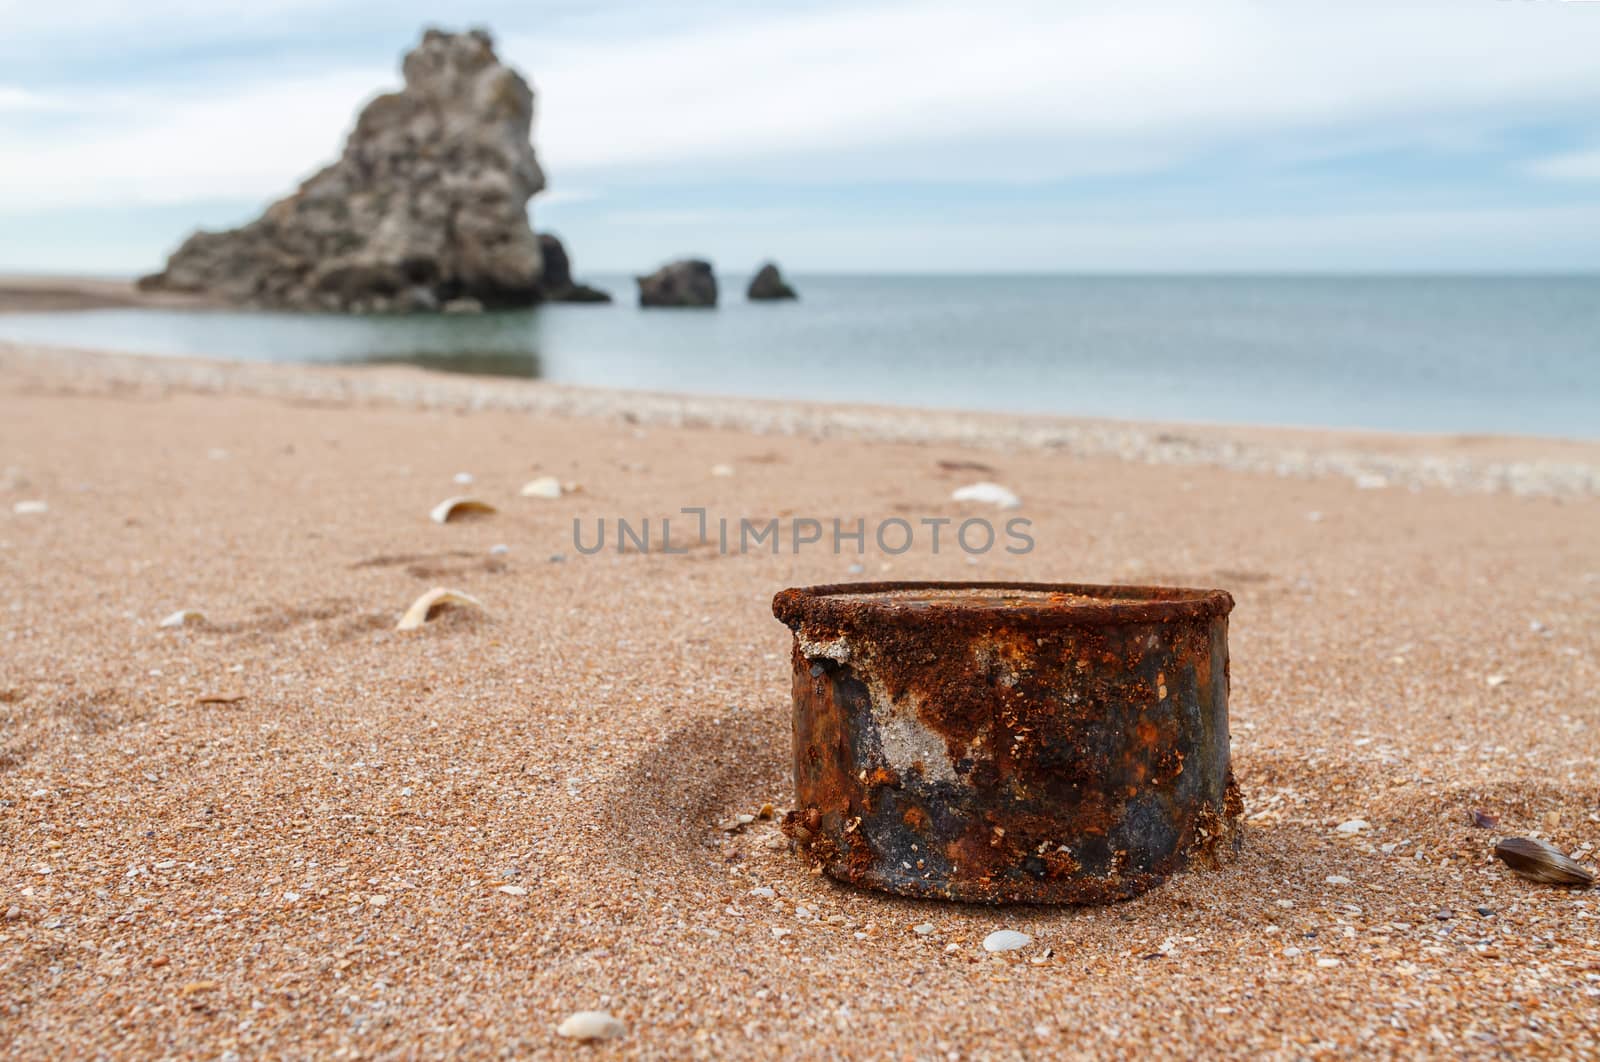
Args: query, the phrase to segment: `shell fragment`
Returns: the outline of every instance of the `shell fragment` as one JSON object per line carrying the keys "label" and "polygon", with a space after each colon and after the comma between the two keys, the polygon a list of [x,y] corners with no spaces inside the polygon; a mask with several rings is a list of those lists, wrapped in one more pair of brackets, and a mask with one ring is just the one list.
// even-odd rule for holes
{"label": "shell fragment", "polygon": [[401,631],[413,630],[422,627],[438,609],[449,607],[469,607],[483,609],[482,603],[469,595],[446,588],[436,587],[419,596],[407,610],[395,628]]}
{"label": "shell fragment", "polygon": [[495,507],[481,500],[463,496],[455,496],[442,501],[431,510],[430,517],[435,523],[444,524],[453,520],[478,516],[485,516],[496,512]]}

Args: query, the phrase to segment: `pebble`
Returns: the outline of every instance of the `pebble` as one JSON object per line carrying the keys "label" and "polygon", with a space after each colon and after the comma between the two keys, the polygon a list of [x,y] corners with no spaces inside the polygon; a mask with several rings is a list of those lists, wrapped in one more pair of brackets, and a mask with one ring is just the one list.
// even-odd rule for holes
{"label": "pebble", "polygon": [[775,890],[769,886],[759,886],[749,890],[749,896],[771,899],[775,898]]}
{"label": "pebble", "polygon": [[1337,828],[1337,832],[1344,834],[1355,834],[1370,829],[1370,824],[1365,820],[1357,818],[1341,823]]}
{"label": "pebble", "polygon": [[710,474],[714,477],[723,478],[732,477],[735,473],[732,466],[725,464],[718,464],[711,467]]}
{"label": "pebble", "polygon": [[491,547],[489,551],[491,555],[498,556],[502,556],[509,553],[509,546],[504,544],[496,544]]}
{"label": "pebble", "polygon": [[16,502],[13,507],[13,513],[20,515],[29,515],[42,514],[48,512],[48,505],[44,501],[36,500],[26,500]]}
{"label": "pebble", "polygon": [[925,936],[934,933],[936,927],[931,923],[926,922],[913,926],[913,932],[917,934]]}
{"label": "pebble", "polygon": [[453,476],[453,480],[456,484],[463,485],[471,485],[474,481],[474,477],[471,473],[465,472],[458,472]]}
{"label": "pebble", "polygon": [[1341,961],[1336,958],[1326,957],[1318,959],[1316,965],[1320,968],[1332,968],[1340,965]]}
{"label": "pebble", "polygon": [[1291,946],[1283,949],[1282,954],[1286,957],[1297,957],[1303,953],[1301,948]]}
{"label": "pebble", "polygon": [[1028,935],[1012,930],[998,930],[985,937],[982,944],[985,951],[992,952],[1001,952],[1022,949],[1032,942]]}
{"label": "pebble", "polygon": [[1347,885],[1353,883],[1351,878],[1341,875],[1330,875],[1325,878],[1325,883],[1333,885]]}
{"label": "pebble", "polygon": [[12,905],[7,910],[4,918],[8,921],[16,921],[20,919],[22,914],[20,906],[16,905]]}
{"label": "pebble", "polygon": [[498,886],[497,891],[507,895],[516,896],[524,896],[528,894],[528,889],[523,886],[511,884]]}
{"label": "pebble", "polygon": [[1496,688],[1507,683],[1509,679],[1505,674],[1492,674],[1486,677],[1486,684],[1491,688]]}
{"label": "pebble", "polygon": [[606,1011],[579,1011],[566,1018],[557,1028],[557,1034],[565,1038],[583,1041],[614,1039],[625,1036],[627,1031],[625,1024]]}

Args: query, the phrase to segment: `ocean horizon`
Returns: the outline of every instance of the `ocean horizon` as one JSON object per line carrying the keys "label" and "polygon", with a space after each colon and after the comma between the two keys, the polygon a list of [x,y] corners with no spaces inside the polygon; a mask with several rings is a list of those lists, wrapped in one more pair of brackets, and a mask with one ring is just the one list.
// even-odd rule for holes
{"label": "ocean horizon", "polygon": [[0,340],[166,355],[338,364],[407,363],[436,370],[544,379],[559,383],[657,391],[1155,421],[1600,438],[1600,274],[1383,274],[793,273],[798,302],[750,304],[743,296],[748,274],[722,271],[718,309],[639,309],[631,275],[593,272],[581,276],[616,299],[609,305],[551,304],[528,310],[467,315],[362,316],[206,309],[121,308],[0,314]]}

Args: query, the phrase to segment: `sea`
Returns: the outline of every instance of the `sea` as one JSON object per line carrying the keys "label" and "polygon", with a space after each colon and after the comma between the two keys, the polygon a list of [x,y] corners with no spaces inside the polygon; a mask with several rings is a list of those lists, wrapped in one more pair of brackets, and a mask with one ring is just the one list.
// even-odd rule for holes
{"label": "sea", "polygon": [[584,276],[615,296],[612,305],[555,304],[531,310],[455,316],[364,316],[211,310],[118,309],[0,315],[0,339],[164,355],[351,365],[405,363],[439,371],[542,379],[570,384],[658,391],[1145,420],[1600,438],[1600,276],[1344,276],[796,275],[797,302],[749,303],[743,297],[744,276],[721,276],[722,301],[716,310],[638,308],[631,276]]}

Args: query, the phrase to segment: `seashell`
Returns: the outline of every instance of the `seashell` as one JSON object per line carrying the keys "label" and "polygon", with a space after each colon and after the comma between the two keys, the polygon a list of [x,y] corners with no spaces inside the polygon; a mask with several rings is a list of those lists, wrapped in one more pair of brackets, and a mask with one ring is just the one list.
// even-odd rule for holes
{"label": "seashell", "polygon": [[528,482],[520,490],[521,496],[554,499],[561,497],[563,490],[562,483],[554,476],[542,476]]}
{"label": "seashell", "polygon": [[1017,950],[1025,947],[1031,943],[1031,938],[1026,934],[1012,930],[998,930],[987,935],[982,943],[983,949],[988,952],[997,952]]}
{"label": "seashell", "polygon": [[1515,837],[1501,840],[1494,846],[1494,854],[1515,873],[1530,880],[1547,884],[1589,887],[1594,883],[1595,875],[1550,844],[1535,839]]}
{"label": "seashell", "polygon": [[402,631],[418,629],[429,620],[438,609],[446,607],[468,607],[483,608],[482,603],[469,595],[437,586],[418,597],[407,610],[395,628]]}
{"label": "seashell", "polygon": [[990,504],[1002,509],[1015,509],[1021,506],[1021,499],[1009,489],[997,483],[985,481],[972,484],[957,489],[950,495],[953,501],[966,501]]}
{"label": "seashell", "polygon": [[48,509],[47,503],[40,500],[23,500],[15,503],[13,507],[13,513],[20,515],[34,515],[46,513]]}
{"label": "seashell", "polygon": [[199,624],[205,621],[205,615],[197,609],[180,609],[161,620],[159,624],[160,628],[179,628],[194,624]]}
{"label": "seashell", "polygon": [[435,523],[444,524],[454,519],[492,514],[497,511],[494,506],[480,500],[463,496],[455,496],[442,501],[431,510],[430,517]]}
{"label": "seashell", "polygon": [[626,1034],[626,1025],[606,1011],[579,1011],[566,1018],[557,1028],[557,1034],[565,1038],[588,1041],[620,1038]]}
{"label": "seashell", "polygon": [[718,464],[711,467],[710,472],[711,476],[721,478],[731,477],[735,475],[735,471],[732,466],[725,464]]}
{"label": "seashell", "polygon": [[1468,816],[1470,824],[1478,828],[1491,829],[1499,824],[1499,816],[1480,810],[1474,809],[1469,811]]}

